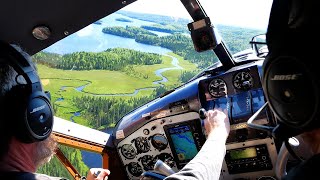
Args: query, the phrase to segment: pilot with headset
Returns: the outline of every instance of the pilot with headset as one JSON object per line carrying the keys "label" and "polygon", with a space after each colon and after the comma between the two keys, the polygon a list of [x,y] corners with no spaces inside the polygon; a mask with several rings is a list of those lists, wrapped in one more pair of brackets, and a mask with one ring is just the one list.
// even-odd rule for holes
{"label": "pilot with headset", "polygon": [[263,65],[263,87],[269,107],[272,111],[277,121],[277,125],[272,130],[273,136],[278,139],[287,142],[290,137],[299,136],[313,153],[311,158],[304,160],[297,156],[288,145],[287,147],[292,156],[302,161],[299,165],[293,168],[287,173],[283,173],[283,179],[319,179],[320,149],[320,78],[318,62],[319,58],[317,53],[319,50],[319,45],[314,43],[320,41],[320,36],[317,28],[320,24],[319,15],[320,2],[316,0],[274,0],[270,15],[268,29],[266,37],[269,53]]}
{"label": "pilot with headset", "polygon": [[[13,180],[30,179],[38,180],[47,179],[63,179],[56,177],[52,177],[42,174],[35,173],[39,166],[49,161],[54,154],[57,144],[51,136],[53,124],[53,110],[50,101],[50,95],[44,92],[34,65],[31,60],[31,57],[17,46],[8,44],[4,42],[0,42],[0,131],[0,179],[15,179]],[[111,171],[99,168],[92,168],[88,173],[87,180],[100,180],[107,179]],[[101,172],[98,174],[95,172]]]}
{"label": "pilot with headset", "polygon": [[[314,155],[290,171],[283,179],[313,179],[320,176],[317,170],[320,163],[320,113],[319,109],[320,101],[320,71],[315,64],[318,59],[318,46],[313,44],[319,42],[320,36],[318,32],[319,22],[319,0],[274,0],[271,10],[267,35],[267,42],[269,53],[263,65],[263,88],[268,102],[268,106],[273,112],[277,121],[276,127],[270,128],[275,138],[285,141],[291,137],[300,135],[313,151]],[[0,81],[1,89],[0,93],[1,99],[0,143],[1,151],[0,169],[1,173],[1,180],[4,172],[6,176],[17,177],[12,179],[33,179],[29,176],[35,176],[36,167],[50,158],[54,150],[55,143],[51,141],[50,135],[53,122],[52,111],[48,97],[43,93],[38,76],[31,64],[10,46],[5,46],[2,42],[0,50]],[[219,179],[222,163],[225,153],[225,141],[229,132],[228,119],[222,111],[209,111],[205,124],[206,129],[209,133],[208,139],[213,141],[207,141],[195,158],[180,171],[166,178],[166,180],[177,179]],[[97,177],[101,179],[108,175],[109,171],[105,170]],[[20,76],[13,72],[8,66],[9,64]],[[21,82],[21,75],[25,80],[27,84]],[[91,172],[88,177],[93,179]]]}
{"label": "pilot with headset", "polygon": [[[276,120],[276,127],[264,127],[255,125],[248,121],[248,125],[254,128],[264,129],[268,131],[272,130],[273,137],[281,141],[287,142],[290,137],[299,136],[313,153],[309,159],[301,160],[300,164],[290,169],[288,173],[284,172],[280,178],[286,180],[319,179],[320,149],[320,68],[315,64],[319,64],[319,47],[320,37],[318,28],[320,24],[320,2],[317,0],[273,0],[266,37],[269,53],[263,65],[263,75],[262,80],[264,92],[269,105],[261,108],[269,107],[273,113]],[[225,147],[218,145],[219,146],[203,147],[196,157],[179,172],[167,177],[166,180],[190,179],[219,179],[220,169],[213,169],[207,167],[221,167],[224,156],[221,152],[225,150]],[[288,145],[288,150],[293,157],[299,158],[292,149]],[[201,151],[208,153],[215,154],[215,156],[209,155],[210,160],[205,160],[206,154]],[[224,122],[218,120],[215,122]]]}

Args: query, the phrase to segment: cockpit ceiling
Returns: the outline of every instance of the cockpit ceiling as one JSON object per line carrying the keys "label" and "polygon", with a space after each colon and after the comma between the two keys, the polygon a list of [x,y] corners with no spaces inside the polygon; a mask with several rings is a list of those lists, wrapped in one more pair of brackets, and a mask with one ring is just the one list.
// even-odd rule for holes
{"label": "cockpit ceiling", "polygon": [[[32,55],[73,33],[98,20],[114,12],[135,1],[136,0],[30,0],[2,0],[0,7],[0,21],[1,25],[0,32],[0,39],[12,43],[18,44],[27,52]],[[47,26],[51,32],[51,36],[45,40],[38,40],[32,35],[32,31],[36,26]]]}

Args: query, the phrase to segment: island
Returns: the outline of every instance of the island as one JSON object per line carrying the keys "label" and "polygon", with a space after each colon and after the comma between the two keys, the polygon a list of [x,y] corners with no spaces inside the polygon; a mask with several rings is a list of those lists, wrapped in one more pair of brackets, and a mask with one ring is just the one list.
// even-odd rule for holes
{"label": "island", "polygon": [[134,22],[132,20],[124,18],[117,18],[114,20],[122,22],[131,22],[129,23]]}

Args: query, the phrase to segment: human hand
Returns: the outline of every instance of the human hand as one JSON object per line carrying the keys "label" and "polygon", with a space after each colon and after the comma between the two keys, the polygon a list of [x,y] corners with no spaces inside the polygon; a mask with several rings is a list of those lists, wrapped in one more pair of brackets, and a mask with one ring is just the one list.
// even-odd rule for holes
{"label": "human hand", "polygon": [[228,116],[227,115],[226,116],[227,112],[224,112],[218,109],[214,109],[216,110],[211,110],[207,111],[206,116],[208,117],[204,120],[204,124],[206,131],[206,132],[208,135],[208,139],[213,140],[217,140],[225,142],[229,134],[230,130],[230,124]]}
{"label": "human hand", "polygon": [[108,174],[109,176],[110,172],[108,169],[96,168],[91,168],[88,173],[87,176],[86,180],[107,180],[108,178]]}

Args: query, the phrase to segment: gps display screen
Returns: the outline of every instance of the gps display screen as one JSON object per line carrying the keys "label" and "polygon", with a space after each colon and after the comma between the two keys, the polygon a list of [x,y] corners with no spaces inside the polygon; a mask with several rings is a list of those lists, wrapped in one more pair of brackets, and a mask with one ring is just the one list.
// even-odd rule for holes
{"label": "gps display screen", "polygon": [[188,125],[184,125],[184,126],[173,127],[168,129],[168,131],[172,140],[173,145],[179,161],[188,161],[192,159],[198,152],[197,147],[194,140],[192,133],[189,126]]}

